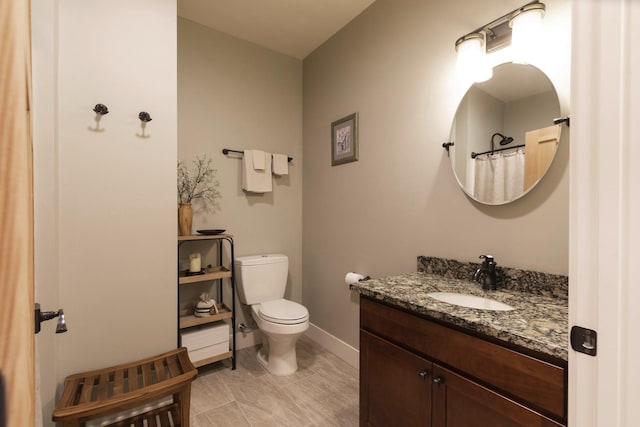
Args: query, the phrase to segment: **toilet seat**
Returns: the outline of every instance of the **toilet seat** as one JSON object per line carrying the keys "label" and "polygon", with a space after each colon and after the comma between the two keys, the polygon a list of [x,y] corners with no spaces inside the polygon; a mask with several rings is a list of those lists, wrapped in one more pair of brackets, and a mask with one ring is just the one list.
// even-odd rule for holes
{"label": "toilet seat", "polygon": [[307,308],[302,305],[295,302],[284,299],[280,299],[260,303],[258,309],[258,315],[266,321],[279,324],[299,324],[307,321],[309,316]]}

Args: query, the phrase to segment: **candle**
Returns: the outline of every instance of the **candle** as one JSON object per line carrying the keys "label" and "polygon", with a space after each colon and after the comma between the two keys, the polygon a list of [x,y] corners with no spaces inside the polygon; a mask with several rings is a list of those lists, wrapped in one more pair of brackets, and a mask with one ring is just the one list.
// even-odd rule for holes
{"label": "candle", "polygon": [[190,263],[189,271],[192,273],[196,273],[201,271],[201,258],[200,253],[194,253],[189,255]]}

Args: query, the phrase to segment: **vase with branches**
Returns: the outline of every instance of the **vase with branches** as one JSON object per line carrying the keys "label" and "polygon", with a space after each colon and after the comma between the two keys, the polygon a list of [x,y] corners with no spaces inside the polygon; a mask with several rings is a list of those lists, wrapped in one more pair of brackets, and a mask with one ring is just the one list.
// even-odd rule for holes
{"label": "vase with branches", "polygon": [[219,183],[216,177],[217,170],[213,168],[212,160],[204,154],[195,158],[192,162],[194,167],[191,171],[182,161],[178,161],[177,168],[177,185],[179,210],[178,208],[179,230],[180,235],[191,235],[192,215],[193,211],[192,204],[195,201],[199,201],[204,208],[209,211],[214,211],[218,206],[218,201],[220,197]]}

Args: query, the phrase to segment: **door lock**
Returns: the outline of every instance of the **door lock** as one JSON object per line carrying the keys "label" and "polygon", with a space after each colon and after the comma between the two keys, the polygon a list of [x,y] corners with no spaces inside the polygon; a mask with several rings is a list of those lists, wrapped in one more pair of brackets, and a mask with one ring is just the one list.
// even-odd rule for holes
{"label": "door lock", "polygon": [[596,356],[597,352],[597,331],[578,326],[574,326],[571,328],[570,339],[572,348],[576,351],[592,356]]}

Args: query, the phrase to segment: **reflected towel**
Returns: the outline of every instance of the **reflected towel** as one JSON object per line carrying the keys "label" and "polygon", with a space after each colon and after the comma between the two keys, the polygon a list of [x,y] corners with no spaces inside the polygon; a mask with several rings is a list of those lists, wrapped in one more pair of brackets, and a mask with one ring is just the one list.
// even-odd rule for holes
{"label": "reflected towel", "polygon": [[273,154],[273,174],[281,176],[282,175],[288,175],[288,156],[283,154]]}
{"label": "reflected towel", "polygon": [[[271,161],[264,162],[264,170],[256,170],[253,163],[254,155],[253,150],[245,149],[243,159],[242,182],[242,189],[248,192],[263,193],[272,191]],[[270,153],[263,153],[267,156],[271,157]]]}

